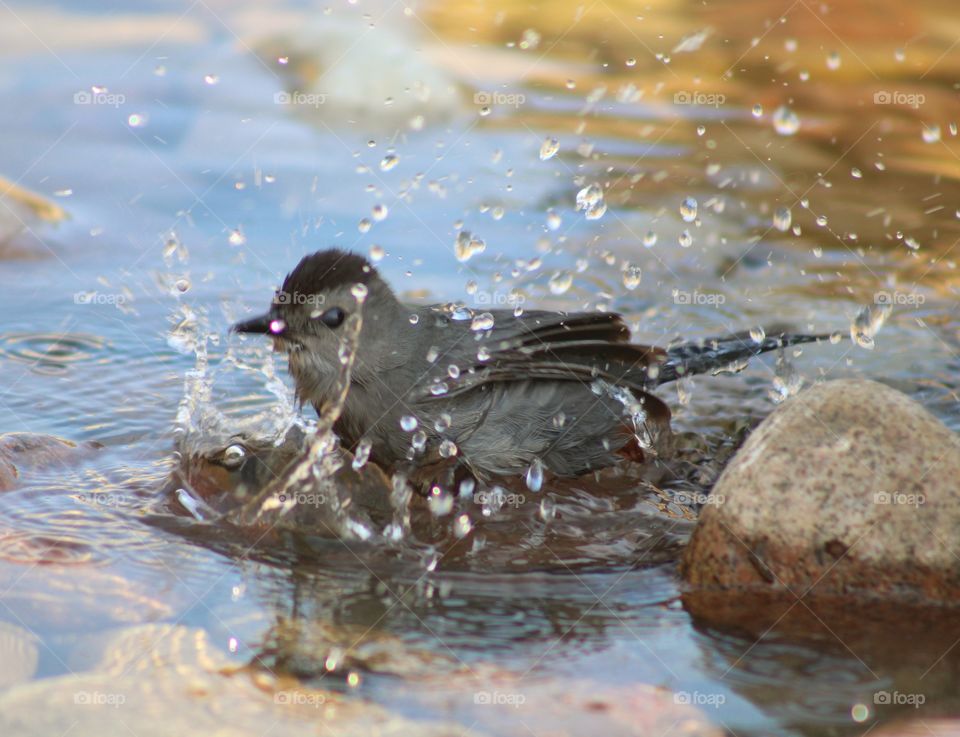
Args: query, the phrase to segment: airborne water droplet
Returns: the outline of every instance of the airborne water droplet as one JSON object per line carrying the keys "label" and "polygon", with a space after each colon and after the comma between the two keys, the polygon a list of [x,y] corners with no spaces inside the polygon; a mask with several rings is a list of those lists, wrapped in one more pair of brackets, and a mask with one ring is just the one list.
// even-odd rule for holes
{"label": "airborne water droplet", "polygon": [[640,267],[628,264],[624,269],[622,278],[625,288],[629,290],[635,289],[641,282],[641,276],[642,276]]}
{"label": "airborne water droplet", "polygon": [[352,464],[352,468],[355,470],[359,470],[366,464],[369,459],[372,447],[372,442],[367,438],[363,438],[357,443]]}
{"label": "airborne water droplet", "polygon": [[780,134],[786,136],[794,135],[800,128],[800,120],[796,113],[786,106],[781,106],[773,113],[773,122],[776,132]]}
{"label": "airborne water droplet", "polygon": [[935,143],[941,140],[941,130],[939,124],[926,125],[928,124],[923,124],[922,138],[924,142],[930,144]]}
{"label": "airborne water droplet", "polygon": [[387,172],[396,167],[399,162],[399,157],[395,154],[390,153],[383,157],[380,163],[380,171]]}
{"label": "airborne water droplet", "polygon": [[760,326],[756,326],[758,327],[751,328],[749,332],[751,338],[755,343],[760,344],[763,342],[766,336],[765,330]]}
{"label": "airborne water droplet", "polygon": [[658,235],[653,231],[648,231],[643,238],[643,245],[647,248],[652,248],[656,244]]}
{"label": "airborne water droplet", "polygon": [[567,271],[558,271],[553,274],[549,281],[549,288],[551,293],[557,295],[565,294],[573,284],[573,275]]}
{"label": "airborne water droplet", "polygon": [[473,318],[470,326],[472,331],[483,331],[492,329],[494,326],[494,318],[491,312],[485,312]]}
{"label": "airborne water droplet", "polygon": [[696,199],[692,197],[687,197],[682,201],[680,208],[680,213],[684,222],[690,223],[696,220],[698,211],[698,204]]}
{"label": "airborne water droplet", "polygon": [[547,137],[543,142],[540,148],[539,155],[540,159],[544,161],[548,160],[557,154],[559,150],[559,142],[557,138]]}
{"label": "airborne water droplet", "polygon": [[406,415],[400,418],[400,424],[401,428],[406,432],[411,432],[415,430],[418,426],[418,422],[416,418],[410,415]]}
{"label": "airborne water droplet", "polygon": [[792,222],[792,214],[790,208],[782,207],[776,210],[773,217],[773,224],[776,229],[782,232],[785,232],[789,230]]}
{"label": "airborne water droplet", "polygon": [[689,248],[693,242],[693,238],[689,231],[690,230],[683,230],[678,238],[678,242],[681,247],[685,248]]}
{"label": "airborne water droplet", "polygon": [[526,473],[525,481],[528,488],[534,492],[539,492],[542,487],[544,479],[544,470],[542,462],[539,458],[534,458]]}
{"label": "airborne water droplet", "polygon": [[854,342],[859,346],[870,351],[875,347],[874,338],[891,312],[893,307],[888,304],[875,304],[868,306],[864,306],[857,314],[851,324],[850,334]]}

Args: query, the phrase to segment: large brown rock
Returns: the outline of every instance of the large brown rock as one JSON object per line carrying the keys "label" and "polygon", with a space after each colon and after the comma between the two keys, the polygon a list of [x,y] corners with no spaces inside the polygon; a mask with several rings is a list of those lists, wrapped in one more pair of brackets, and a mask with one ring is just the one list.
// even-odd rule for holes
{"label": "large brown rock", "polygon": [[916,402],[886,385],[864,380],[839,380],[816,385],[773,412],[755,431],[727,467],[714,487],[712,503],[705,507],[683,559],[682,570],[687,582],[704,587],[785,589],[795,594],[862,592],[960,604],[960,439]]}

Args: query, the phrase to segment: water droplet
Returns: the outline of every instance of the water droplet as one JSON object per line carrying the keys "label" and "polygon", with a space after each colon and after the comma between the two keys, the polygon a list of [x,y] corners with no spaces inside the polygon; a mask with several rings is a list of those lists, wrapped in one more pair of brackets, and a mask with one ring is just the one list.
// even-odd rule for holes
{"label": "water droplet", "polygon": [[419,315],[418,315],[414,313],[410,315],[409,320],[410,324],[415,325],[419,323]]}
{"label": "water droplet", "polygon": [[560,228],[562,223],[562,219],[560,215],[553,211],[549,211],[547,215],[546,225],[549,230],[554,231]]}
{"label": "water droplet", "polygon": [[706,127],[703,125],[699,125],[696,130],[698,136],[703,136],[706,132]]}
{"label": "water droplet", "polygon": [[452,511],[454,503],[454,497],[444,491],[438,486],[433,486],[428,497],[428,506],[432,514],[438,517],[447,515]]}
{"label": "water droplet", "polygon": [[228,237],[228,241],[231,246],[240,246],[246,244],[246,238],[240,229],[236,229],[230,232]]}
{"label": "water droplet", "polygon": [[463,538],[471,531],[472,527],[469,517],[465,514],[464,514],[457,517],[454,526],[454,534],[459,538]]}
{"label": "water droplet", "polygon": [[522,50],[530,50],[534,49],[539,45],[541,38],[540,33],[534,29],[529,28],[524,30],[520,41],[518,45]]}
{"label": "water droplet", "polygon": [[628,58],[625,62],[626,67],[634,67],[636,64],[636,59],[632,57]]}
{"label": "water droplet", "polygon": [[652,248],[656,244],[658,235],[652,230],[647,232],[643,238],[643,245],[647,248]]}
{"label": "water droplet", "polygon": [[544,161],[549,160],[557,154],[559,150],[559,142],[557,138],[547,137],[543,142],[540,148],[539,155],[540,159]]}
{"label": "water droplet", "polygon": [[684,229],[680,234],[678,238],[678,242],[680,246],[684,248],[689,248],[693,242],[693,238],[689,230]]}
{"label": "water droplet", "polygon": [[434,383],[430,387],[430,393],[435,396],[440,396],[445,395],[449,390],[449,385],[445,382],[439,381]]}
{"label": "water droplet", "polygon": [[385,256],[385,250],[380,246],[375,244],[370,247],[369,252],[369,257],[372,263],[377,263],[382,260]]}
{"label": "water droplet", "polygon": [[862,177],[862,172],[859,168],[855,167],[854,166],[851,170],[851,176],[856,179],[861,179]]}
{"label": "water droplet", "polygon": [[477,352],[477,359],[482,362],[484,362],[490,359],[490,354],[489,349],[485,346],[481,346]]}
{"label": "water droplet", "polygon": [[361,233],[367,233],[371,229],[372,225],[371,221],[367,218],[362,218],[358,223],[358,231]]}
{"label": "water droplet", "polygon": [[181,293],[185,293],[190,289],[191,285],[189,279],[184,278],[176,281],[174,286],[177,291]]}
{"label": "water droplet", "polygon": [[208,74],[204,76],[204,82],[208,85],[212,86],[217,84],[219,81],[218,75],[212,74]]}
{"label": "water droplet", "polygon": [[575,89],[576,85],[575,81],[571,79],[568,79],[565,84],[565,85],[568,90],[572,90]]}
{"label": "water droplet", "polygon": [[357,301],[357,302],[362,303],[365,299],[368,293],[368,289],[366,285],[362,283],[356,283],[351,288],[351,293]]}
{"label": "water droplet", "polygon": [[425,448],[427,440],[427,434],[422,430],[417,430],[413,435],[411,439],[411,445],[414,450],[421,451]]}
{"label": "water droplet", "polygon": [[696,199],[692,197],[687,197],[682,201],[680,208],[680,213],[684,222],[690,223],[696,221],[698,210],[698,204]]}
{"label": "water droplet", "polygon": [[897,48],[894,52],[894,57],[897,62],[902,63],[905,59],[905,50],[902,48]]}
{"label": "water droplet", "polygon": [[372,448],[372,442],[367,438],[363,438],[357,443],[352,464],[353,470],[359,470],[368,462]]}
{"label": "water droplet", "polygon": [[841,65],[841,58],[839,53],[833,50],[828,56],[826,62],[827,68],[832,71],[839,69]]}
{"label": "water droplet", "polygon": [[475,255],[485,251],[486,245],[483,240],[472,237],[470,231],[460,231],[457,236],[455,242],[454,247],[456,258],[462,263],[468,261]]}
{"label": "water droplet", "polygon": [[751,338],[754,342],[758,344],[762,344],[766,336],[765,330],[760,326],[756,326],[758,327],[751,328],[749,332]]}
{"label": "water droplet", "polygon": [[483,117],[489,116],[491,112],[491,108],[488,106],[482,106],[479,110],[479,114],[482,118]]}
{"label": "water droplet", "polygon": [[406,432],[410,432],[414,431],[418,427],[418,421],[414,416],[408,415],[401,416],[400,423],[401,428]]}
{"label": "water droplet", "polygon": [[622,277],[625,288],[629,290],[635,289],[641,282],[641,276],[642,276],[640,267],[628,264],[623,271]]}
{"label": "water droplet", "polygon": [[941,130],[939,124],[926,125],[928,124],[923,124],[922,137],[924,142],[929,144],[939,142],[941,139]]}
{"label": "water droplet", "polygon": [[395,168],[399,162],[399,157],[394,154],[388,154],[381,159],[380,166],[380,171],[387,172]]}
{"label": "water droplet", "polygon": [[875,345],[874,338],[892,311],[892,304],[875,304],[862,307],[855,317],[851,324],[850,333],[853,340],[858,346],[871,351]]}
{"label": "water droplet", "polygon": [[448,458],[455,457],[458,452],[458,448],[455,442],[449,439],[445,439],[441,443],[438,449],[439,454],[444,458]]}
{"label": "water droplet", "polygon": [[456,364],[451,364],[448,368],[447,373],[450,378],[455,379],[459,378],[461,372],[459,366],[455,365]]}
{"label": "water droplet", "polygon": [[147,115],[140,113],[134,113],[128,116],[128,124],[130,127],[137,128],[145,126],[147,122]]}
{"label": "water droplet", "polygon": [[483,331],[492,329],[494,326],[494,316],[489,312],[485,312],[473,318],[470,327],[472,331]]}
{"label": "water droplet", "polygon": [[780,207],[775,212],[773,218],[773,224],[776,229],[782,232],[786,232],[790,229],[792,221],[792,214],[790,209],[786,207]]}
{"label": "water droplet", "polygon": [[800,129],[800,120],[796,113],[786,106],[781,106],[773,113],[773,122],[776,132],[782,135],[787,136],[794,135]]}
{"label": "water droplet", "polygon": [[558,271],[553,274],[549,281],[549,289],[552,294],[559,295],[563,294],[569,290],[573,282],[573,275],[567,271]]}
{"label": "water droplet", "polygon": [[752,112],[753,117],[758,118],[762,117],[763,113],[763,108],[761,104],[758,103],[753,106],[751,113]]}
{"label": "water droplet", "polygon": [[602,218],[607,209],[607,205],[603,200],[600,203],[590,208],[585,211],[585,218],[588,220],[596,220]]}
{"label": "water droplet", "polygon": [[371,214],[374,220],[378,222],[383,220],[387,217],[388,213],[388,207],[384,204],[378,202],[371,210]]}
{"label": "water droplet", "polygon": [[593,183],[579,190],[576,196],[576,203],[577,209],[586,211],[588,219],[590,211],[602,205],[604,196],[602,187],[597,183]]}
{"label": "water droplet", "polygon": [[542,462],[539,458],[534,458],[526,473],[525,480],[528,489],[534,492],[539,492],[542,487],[544,479],[544,470]]}

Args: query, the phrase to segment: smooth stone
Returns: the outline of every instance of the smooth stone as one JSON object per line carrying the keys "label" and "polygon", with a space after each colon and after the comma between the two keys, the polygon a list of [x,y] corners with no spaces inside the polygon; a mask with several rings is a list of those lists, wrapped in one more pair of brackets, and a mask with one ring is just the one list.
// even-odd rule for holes
{"label": "smooth stone", "polygon": [[937,602],[960,601],[960,438],[908,396],[879,383],[865,380],[837,380],[816,385],[780,407],[761,423],[719,478],[685,552],[681,567],[684,578],[695,586],[728,589],[754,588],[789,591],[800,597],[811,591],[821,594],[861,593]]}

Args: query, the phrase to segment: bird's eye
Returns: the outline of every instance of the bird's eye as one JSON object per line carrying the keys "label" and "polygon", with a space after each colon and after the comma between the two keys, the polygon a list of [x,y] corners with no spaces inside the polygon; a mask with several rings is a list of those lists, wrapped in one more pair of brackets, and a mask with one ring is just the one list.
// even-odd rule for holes
{"label": "bird's eye", "polygon": [[341,325],[346,317],[346,313],[340,307],[332,307],[323,312],[319,319],[330,328],[335,328]]}
{"label": "bird's eye", "polygon": [[246,450],[242,445],[236,444],[232,444],[225,449],[221,456],[221,463],[228,468],[236,468],[243,462],[246,456]]}

